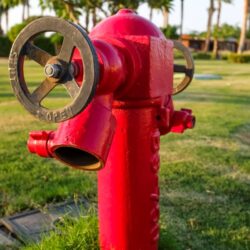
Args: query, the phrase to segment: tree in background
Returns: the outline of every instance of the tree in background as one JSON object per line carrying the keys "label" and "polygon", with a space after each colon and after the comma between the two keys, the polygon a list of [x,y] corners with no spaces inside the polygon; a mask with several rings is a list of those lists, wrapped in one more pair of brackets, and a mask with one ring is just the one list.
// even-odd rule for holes
{"label": "tree in background", "polygon": [[[169,14],[171,10],[173,7],[173,0],[148,0],[147,2],[149,7],[152,12],[151,15],[152,15],[154,8],[155,9],[160,10],[162,12],[163,16],[163,24],[162,28],[166,28],[168,26],[169,22]],[[150,18],[152,19],[152,16]]]}
{"label": "tree in background", "polygon": [[[29,12],[30,9],[29,0],[19,0],[19,2],[22,6],[23,10],[22,11],[22,21],[24,22],[25,19],[29,18],[30,15]],[[26,11],[26,16],[25,14]]]}
{"label": "tree in background", "polygon": [[104,1],[102,0],[84,0],[83,2],[83,6],[85,14],[85,20],[86,30],[89,30],[89,24],[91,15],[92,17],[92,23],[94,27],[100,19],[98,18],[97,11],[101,11],[105,16],[109,16],[108,15],[107,11],[103,9],[103,5]]}
{"label": "tree in background", "polygon": [[204,52],[208,52],[209,50],[210,41],[211,37],[211,33],[212,19],[215,9],[214,6],[214,0],[210,0],[210,5],[208,11],[208,15],[207,30],[205,43]]}
{"label": "tree in background", "polygon": [[115,14],[119,9],[124,8],[128,8],[136,10],[139,6],[140,3],[144,1],[142,0],[108,0],[104,2],[107,2],[108,4],[108,8],[110,12],[111,15]]}
{"label": "tree in background", "polygon": [[0,16],[5,15],[6,30],[8,30],[9,26],[9,10],[13,7],[17,6],[19,3],[19,1],[17,0],[1,0],[0,3]]}
{"label": "tree in background", "polygon": [[213,33],[214,41],[213,54],[214,58],[218,58],[218,41],[220,29],[220,21],[222,6],[222,2],[228,3],[232,3],[232,1],[230,0],[217,0],[218,5],[217,10],[217,20],[215,28]]}
{"label": "tree in background", "polygon": [[184,0],[180,0],[181,2],[181,15],[180,30],[180,37],[181,37],[183,33],[183,29],[184,15]]}
{"label": "tree in background", "polygon": [[[248,9],[248,31],[250,34],[250,2],[249,0]],[[250,37],[249,36],[249,38],[250,38]]]}
{"label": "tree in background", "polygon": [[178,32],[178,26],[173,26],[169,25],[165,28],[163,28],[161,29],[163,33],[167,38],[177,40],[179,37],[177,30]]}
{"label": "tree in background", "polygon": [[[0,21],[2,21],[2,16],[5,16],[6,30],[8,30],[9,16],[10,3],[8,1],[2,0],[0,3]],[[3,30],[1,27],[2,32],[3,34]]]}
{"label": "tree in background", "polygon": [[250,2],[249,0],[248,13],[248,28],[246,36],[248,40],[249,38],[250,40]]}
{"label": "tree in background", "polygon": [[247,31],[247,24],[249,9],[249,0],[244,0],[243,14],[242,17],[243,18],[242,23],[240,39],[239,41],[238,54],[241,54],[243,52],[244,48],[245,42]]}
{"label": "tree in background", "polygon": [[99,20],[98,16],[97,15],[97,11],[99,10],[106,16],[108,16],[108,12],[103,9],[103,5],[104,1],[102,0],[70,0],[66,1],[58,0],[40,0],[40,6],[44,9],[48,8],[55,11],[56,15],[60,17],[68,19],[74,22],[79,24],[79,18],[84,12],[85,16],[85,26],[86,30],[88,30],[90,21],[91,16],[93,25],[97,25],[96,24]]}
{"label": "tree in background", "polygon": [[2,16],[4,12],[4,9],[0,1],[0,35],[3,35],[3,30],[1,25],[2,23]]}
{"label": "tree in background", "polygon": [[241,31],[240,27],[236,26],[233,26],[225,23],[221,25],[219,32],[219,37],[223,38],[224,39],[228,39],[232,38],[239,39]]}
{"label": "tree in background", "polygon": [[81,7],[82,9],[84,5],[84,1],[82,0],[71,0],[67,1],[57,0],[40,0],[40,7],[41,5],[42,9],[49,8],[50,10],[54,10],[57,16],[64,18],[66,18],[76,23],[79,23],[79,17],[81,14]]}

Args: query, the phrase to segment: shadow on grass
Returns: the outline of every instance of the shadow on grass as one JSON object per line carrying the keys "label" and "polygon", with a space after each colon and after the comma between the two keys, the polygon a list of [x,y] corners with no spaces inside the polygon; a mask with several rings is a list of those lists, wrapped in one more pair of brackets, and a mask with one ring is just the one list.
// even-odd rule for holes
{"label": "shadow on grass", "polygon": [[248,124],[243,124],[234,129],[235,130],[230,131],[232,135],[242,143],[248,145],[250,145],[250,132],[249,134],[250,128],[250,123],[246,123]]}
{"label": "shadow on grass", "polygon": [[209,102],[216,103],[233,104],[246,105],[250,105],[250,100],[249,95],[232,95],[211,93],[197,92],[187,92],[180,96],[175,97],[175,100],[187,101],[194,102]]}
{"label": "shadow on grass", "polygon": [[[53,94],[53,92],[50,96],[51,99],[51,97],[56,98],[67,98],[68,96],[68,94],[66,93],[59,93]],[[8,92],[6,93],[0,93],[0,98],[13,97],[15,97],[14,93],[10,93]]]}
{"label": "shadow on grass", "polygon": [[165,228],[161,228],[160,233],[159,246],[158,250],[179,250],[180,248],[180,247],[175,238],[171,233],[170,231]]}
{"label": "shadow on grass", "polygon": [[15,96],[13,95],[15,94],[11,93],[7,92],[9,93],[0,93],[0,98],[13,97]]}

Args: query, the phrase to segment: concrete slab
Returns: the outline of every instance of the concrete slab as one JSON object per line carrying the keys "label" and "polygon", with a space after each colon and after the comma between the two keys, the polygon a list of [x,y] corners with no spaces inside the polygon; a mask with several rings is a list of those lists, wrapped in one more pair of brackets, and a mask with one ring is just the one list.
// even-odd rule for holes
{"label": "concrete slab", "polygon": [[74,201],[64,202],[56,204],[48,205],[46,209],[42,211],[37,209],[30,211],[23,212],[9,217],[2,218],[0,221],[0,245],[12,244],[15,239],[15,244],[19,241],[24,243],[32,241],[35,242],[39,242],[42,236],[48,234],[50,231],[55,229],[55,224],[64,216],[79,217],[81,213],[81,207],[86,209],[89,206],[86,200],[82,199],[76,204]]}

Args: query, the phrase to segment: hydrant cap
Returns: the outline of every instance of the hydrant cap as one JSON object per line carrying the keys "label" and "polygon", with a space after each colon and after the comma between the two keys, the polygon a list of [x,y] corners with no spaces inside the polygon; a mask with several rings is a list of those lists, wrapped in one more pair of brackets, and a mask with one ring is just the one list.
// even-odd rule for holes
{"label": "hydrant cap", "polygon": [[166,38],[165,37],[159,28],[151,22],[144,18],[136,14],[133,10],[129,9],[120,9],[118,13],[110,17],[105,19],[101,22],[90,32],[90,37],[117,36],[127,36],[125,35],[134,36],[151,36],[155,37]]}

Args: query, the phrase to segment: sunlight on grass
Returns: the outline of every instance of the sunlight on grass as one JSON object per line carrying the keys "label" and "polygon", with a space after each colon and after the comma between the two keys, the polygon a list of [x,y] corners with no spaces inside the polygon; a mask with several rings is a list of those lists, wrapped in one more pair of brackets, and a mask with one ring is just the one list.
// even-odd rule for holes
{"label": "sunlight on grass", "polygon": [[[196,61],[196,73],[205,73],[218,74],[222,76],[222,80],[195,80],[186,91],[174,97],[175,109],[192,108],[197,120],[196,128],[181,135],[177,134],[170,134],[161,138],[161,162],[160,177],[161,199],[161,228],[160,249],[178,249],[245,250],[250,249],[250,149],[249,145],[250,103],[249,65],[234,64],[221,61]],[[41,207],[50,202],[60,201],[66,198],[72,198],[75,194],[96,202],[96,174],[69,169],[56,161],[40,158],[27,152],[26,143],[29,130],[54,129],[56,125],[38,121],[34,118],[16,101],[9,84],[6,60],[0,59],[0,141],[0,211],[1,215],[12,214],[25,209]],[[96,239],[97,235],[96,217],[91,215],[87,220],[83,219],[77,222],[66,224],[62,232],[69,237],[62,237],[54,232],[49,238],[45,238],[39,246],[28,247],[25,249],[69,249],[73,246],[77,249],[96,249],[94,248],[80,248],[87,234]],[[57,95],[52,95],[48,102],[52,106],[63,106],[67,101],[60,91]],[[40,81],[34,65],[28,65],[27,75],[35,84]],[[93,221],[95,226],[89,226],[88,221]],[[174,81],[180,80],[178,75]]]}

